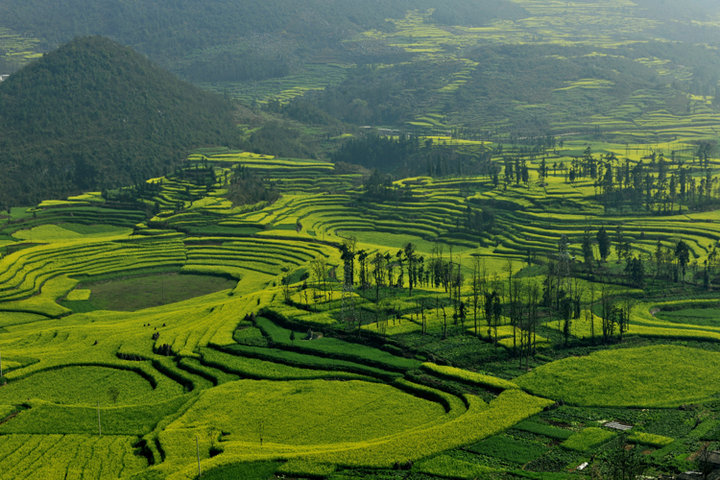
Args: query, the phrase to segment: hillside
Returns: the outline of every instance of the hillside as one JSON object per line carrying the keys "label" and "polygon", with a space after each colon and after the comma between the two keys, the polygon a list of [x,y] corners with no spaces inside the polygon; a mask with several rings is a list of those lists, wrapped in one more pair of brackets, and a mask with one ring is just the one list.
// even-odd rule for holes
{"label": "hillside", "polygon": [[[720,194],[704,186],[717,183],[720,162],[716,156],[695,162],[685,140],[669,145],[676,154],[652,163],[642,160],[652,146],[566,141],[563,147],[503,144],[502,182],[483,174],[416,176],[393,183],[368,179],[321,161],[217,150],[189,155],[189,165],[143,191],[141,199],[156,206],[154,217],[106,203],[98,192],[12,211],[0,228],[0,343],[4,372],[0,379],[0,471],[6,479],[40,480],[66,478],[299,480],[590,479],[576,468],[587,462],[589,471],[607,471],[626,459],[636,474],[669,475],[699,467],[696,451],[720,448],[720,380],[719,223]],[[280,196],[240,200],[259,203],[237,207],[228,198],[227,179],[247,193],[268,187]],[[423,157],[429,148],[404,140],[377,144],[410,161]],[[609,421],[633,427],[627,438],[609,425]],[[612,471],[593,478],[612,480],[622,478]],[[468,147],[480,142],[444,140]]]}
{"label": "hillside", "polygon": [[0,85],[0,132],[2,156],[0,178],[4,186],[0,199],[3,204],[15,205],[92,189],[135,183],[174,168],[189,148],[209,144],[228,144],[233,141],[234,131],[230,105],[217,96],[202,91],[181,81],[132,50],[100,37],[87,37],[75,40],[48,54],[12,76]]}
{"label": "hillside", "polygon": [[[69,0],[53,6],[39,0],[0,0],[0,74],[78,35],[99,34],[135,48],[165,68],[203,88],[228,95],[252,109],[259,109],[325,129],[319,137],[353,133],[352,126],[381,126],[421,135],[457,133],[475,138],[593,135],[616,141],[655,141],[655,134],[671,140],[675,135],[665,127],[699,130],[715,123],[720,102],[713,102],[720,75],[716,52],[720,42],[720,25],[713,21],[720,11],[717,1],[693,0],[679,6],[670,1],[640,0],[631,3],[620,0],[565,2],[541,2],[533,0],[401,0],[394,1],[300,0],[179,2],[138,0],[132,2]],[[290,142],[254,138],[248,149],[281,155],[327,157],[327,152],[306,145],[293,148],[304,129]],[[255,134],[259,122],[244,120],[248,137]],[[352,125],[339,132],[338,122]],[[265,137],[276,138],[268,127]]]}
{"label": "hillside", "polygon": [[456,24],[460,22],[483,24],[495,18],[516,18],[524,13],[522,8],[507,0],[448,0],[439,5],[433,0],[364,0],[360,2],[352,0],[298,0],[291,2],[283,0],[212,0],[203,2],[162,0],[158,1],[141,0],[132,2],[72,0],[54,4],[38,0],[0,0],[0,34],[4,26],[35,45],[35,51],[45,51],[76,36],[97,34],[109,37],[125,45],[131,45],[168,69],[196,81],[236,81],[278,77],[301,70],[305,62],[339,61],[359,61],[373,52],[350,49],[343,42],[366,29],[384,29],[388,18],[402,18],[408,10],[435,8],[435,20],[440,23]]}
{"label": "hillside", "polygon": [[[430,12],[413,11],[400,20],[392,20],[389,29],[365,31],[355,39],[357,45],[389,52],[381,65],[358,65],[333,85],[289,98],[286,90],[275,97],[288,113],[299,119],[309,118],[308,111],[317,111],[356,125],[377,125],[420,134],[443,134],[461,130],[461,135],[483,138],[589,134],[620,141],[636,138],[650,139],[667,125],[695,129],[708,123],[696,114],[714,116],[718,114],[717,89],[720,73],[716,52],[720,39],[720,30],[715,23],[699,21],[717,15],[717,3],[691,2],[685,15],[674,15],[675,9],[652,9],[649,1],[633,7],[619,1],[567,3],[563,8],[549,2],[516,1],[527,10],[527,16],[518,20],[491,22],[490,27],[472,28],[438,25]],[[687,19],[688,14],[697,20],[698,26]],[[238,98],[247,94],[237,89]]]}

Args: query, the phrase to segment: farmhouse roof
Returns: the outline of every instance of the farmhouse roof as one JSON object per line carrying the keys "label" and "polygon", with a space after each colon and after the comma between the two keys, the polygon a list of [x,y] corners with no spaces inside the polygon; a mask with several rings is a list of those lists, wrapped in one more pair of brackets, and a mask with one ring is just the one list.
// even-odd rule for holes
{"label": "farmhouse roof", "polygon": [[603,425],[604,427],[621,431],[628,431],[634,428],[630,425],[624,424],[614,421],[611,422],[608,422]]}
{"label": "farmhouse roof", "polygon": [[718,465],[720,465],[720,451],[712,451],[708,453],[706,460],[707,462],[717,466]]}

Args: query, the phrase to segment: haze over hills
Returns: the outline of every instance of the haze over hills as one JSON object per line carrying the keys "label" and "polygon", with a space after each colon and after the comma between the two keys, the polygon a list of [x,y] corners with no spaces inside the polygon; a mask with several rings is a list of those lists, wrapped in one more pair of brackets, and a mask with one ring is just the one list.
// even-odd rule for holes
{"label": "haze over hills", "polygon": [[[420,134],[457,131],[481,137],[586,134],[613,134],[621,141],[656,134],[645,127],[648,117],[670,114],[672,125],[688,125],[687,114],[705,106],[696,96],[715,96],[720,70],[715,48],[720,44],[719,4],[706,0],[685,2],[621,1],[540,2],[529,0],[460,0],[342,1],[305,0],[293,2],[274,1],[130,2],[71,0],[53,6],[41,1],[0,0],[0,68],[7,69],[78,35],[101,34],[144,53],[164,67],[206,89],[227,94],[249,107],[261,107],[305,124],[331,126],[337,135],[336,123],[389,127]],[[269,153],[308,155],[312,147],[284,148]],[[258,145],[298,143],[296,141],[261,140]]]}
{"label": "haze over hills", "polygon": [[0,5],[0,25],[36,42],[39,50],[46,51],[79,35],[100,34],[135,48],[175,72],[198,81],[254,80],[281,76],[301,69],[304,62],[330,60],[360,62],[370,54],[345,43],[355,35],[368,29],[387,28],[386,18],[403,18],[407,10],[435,8],[433,20],[440,23],[482,25],[495,18],[519,18],[525,13],[521,7],[507,0],[447,0],[439,4],[432,0],[397,0],[390,2],[378,0],[299,0],[290,2],[283,0],[262,0],[158,1],[142,0],[133,2],[74,0],[49,4],[41,0],[1,0]]}
{"label": "haze over hills", "polygon": [[0,199],[6,205],[31,202],[83,191],[136,183],[171,170],[184,159],[189,147],[232,144],[236,135],[230,105],[220,97],[183,82],[153,64],[140,54],[102,37],[86,37],[74,40],[18,72],[0,84],[0,148],[2,152],[0,178],[4,187]]}

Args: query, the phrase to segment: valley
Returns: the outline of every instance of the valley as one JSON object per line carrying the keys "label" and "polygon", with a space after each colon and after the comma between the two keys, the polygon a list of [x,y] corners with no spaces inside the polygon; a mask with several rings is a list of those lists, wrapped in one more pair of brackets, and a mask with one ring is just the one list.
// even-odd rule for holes
{"label": "valley", "polygon": [[708,0],[690,0],[685,6],[642,0],[447,0],[268,2],[119,2],[70,0],[57,6],[33,0],[0,0],[0,72],[9,74],[0,87],[0,479],[312,479],[345,480],[714,478],[720,441],[720,153],[717,128],[720,122],[720,8]]}

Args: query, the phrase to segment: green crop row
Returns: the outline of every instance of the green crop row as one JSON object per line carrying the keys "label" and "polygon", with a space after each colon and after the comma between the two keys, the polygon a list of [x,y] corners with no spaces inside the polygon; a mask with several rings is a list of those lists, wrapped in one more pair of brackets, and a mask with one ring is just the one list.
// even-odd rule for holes
{"label": "green crop row", "polygon": [[523,431],[528,432],[558,440],[567,440],[573,433],[573,431],[565,429],[530,419],[521,422],[514,426],[513,428]]}
{"label": "green crop row", "polygon": [[[416,360],[397,356],[383,350],[374,348],[358,343],[354,343],[331,337],[323,337],[308,341],[302,340],[306,334],[302,332],[294,332],[295,340],[290,340],[291,330],[280,326],[268,318],[261,316],[255,319],[256,324],[272,341],[277,346],[284,346],[302,352],[332,357],[374,366],[381,368],[400,371],[420,367],[420,362]],[[275,315],[273,316],[279,320],[283,319]]]}
{"label": "green crop row", "polygon": [[523,439],[519,439],[506,435],[497,435],[464,448],[467,450],[476,453],[523,465],[538,458],[548,450],[548,447],[538,442]]}
{"label": "green crop row", "polygon": [[502,470],[487,466],[458,459],[445,454],[442,454],[437,456],[417,462],[413,467],[413,471],[443,478],[477,479],[484,478],[493,478],[492,475]]}
{"label": "green crop row", "polygon": [[85,478],[127,478],[147,468],[147,460],[135,454],[133,446],[136,440],[134,436],[98,436],[76,435],[5,435],[0,437],[0,470],[5,478],[39,479],[63,478],[73,480],[79,480]]}
{"label": "green crop row", "polygon": [[0,403],[0,421],[2,421],[15,412],[16,412],[16,407],[15,407],[11,405],[1,405]]}
{"label": "green crop row", "polygon": [[630,442],[659,448],[667,446],[674,442],[674,439],[666,436],[651,434],[643,432],[634,432],[629,435],[628,439]]}
{"label": "green crop row", "polygon": [[259,359],[233,355],[205,347],[201,352],[202,363],[217,370],[244,378],[257,379],[288,380],[326,378],[359,379],[365,379],[366,377],[354,373],[339,371],[310,369],[291,366],[284,364]]}
{"label": "green crop row", "polygon": [[340,371],[364,375],[385,380],[392,380],[402,375],[401,374],[388,371],[343,360],[328,358],[291,351],[241,345],[233,345],[220,348],[221,351],[234,355],[241,356],[274,362],[305,369]]}
{"label": "green crop row", "polygon": [[145,400],[148,396],[152,396],[155,385],[135,371],[97,366],[67,366],[37,372],[24,378],[14,379],[0,390],[0,403],[9,404],[18,404],[36,399],[63,404],[90,404],[101,403],[105,405],[134,403]]}
{"label": "green crop row", "polygon": [[78,242],[57,248],[40,246],[20,251],[3,258],[0,262],[0,282],[4,283],[0,289],[0,298],[6,301],[23,299],[42,289],[47,282],[59,276],[76,274],[93,275],[166,264],[181,265],[185,261],[184,249],[181,243],[168,243],[162,241],[151,243],[96,242],[92,243]]}
{"label": "green crop row", "polygon": [[284,463],[278,468],[277,473],[286,475],[293,478],[297,477],[306,478],[326,478],[337,470],[335,465],[309,462],[301,459],[291,459]]}
{"label": "green crop row", "polygon": [[594,427],[588,427],[578,432],[576,432],[561,444],[565,448],[582,452],[585,452],[604,444],[614,437],[615,437],[616,433],[605,429]]}
{"label": "green crop row", "polygon": [[520,388],[515,383],[496,377],[469,371],[449,366],[443,366],[432,363],[423,363],[422,368],[429,372],[454,380],[458,380],[462,382],[502,391],[503,390]]}
{"label": "green crop row", "polygon": [[38,401],[32,401],[27,404],[31,407],[23,411],[10,421],[0,425],[0,434],[33,434],[38,435],[61,434],[99,434],[98,423],[98,409],[100,413],[100,427],[105,435],[132,435],[139,436],[150,432],[160,420],[178,409],[185,401],[185,397],[175,397],[158,403],[130,406],[97,407],[93,406],[75,406],[61,405]]}

